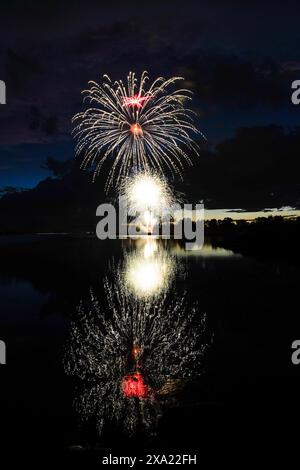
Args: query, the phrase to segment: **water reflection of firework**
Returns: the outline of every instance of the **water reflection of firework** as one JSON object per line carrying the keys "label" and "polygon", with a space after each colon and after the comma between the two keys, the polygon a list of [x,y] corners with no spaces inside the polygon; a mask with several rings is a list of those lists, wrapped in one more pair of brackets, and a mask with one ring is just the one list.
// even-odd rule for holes
{"label": "water reflection of firework", "polygon": [[106,299],[102,305],[92,293],[87,302],[82,302],[77,309],[77,317],[71,328],[70,340],[65,361],[66,372],[78,378],[81,385],[79,394],[76,401],[76,407],[83,420],[96,419],[99,434],[105,421],[118,421],[127,433],[132,434],[138,431],[153,431],[164,408],[168,402],[168,397],[186,380],[190,380],[201,373],[202,359],[207,344],[203,342],[205,334],[205,316],[199,313],[195,305],[188,308],[185,295],[179,297],[173,292],[161,296],[153,303],[146,300],[139,301],[119,285],[112,285],[105,281]]}
{"label": "water reflection of firework", "polygon": [[148,298],[159,294],[167,290],[174,276],[177,266],[177,262],[176,257],[166,250],[162,250],[157,240],[149,237],[140,241],[140,249],[125,253],[124,269],[121,269],[124,286],[131,292],[135,294],[139,298]]}

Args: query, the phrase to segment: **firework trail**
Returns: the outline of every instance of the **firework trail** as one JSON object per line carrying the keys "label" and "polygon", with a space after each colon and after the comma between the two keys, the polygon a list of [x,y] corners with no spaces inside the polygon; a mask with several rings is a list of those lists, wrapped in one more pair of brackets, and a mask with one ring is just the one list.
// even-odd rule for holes
{"label": "firework trail", "polygon": [[183,89],[168,92],[169,87],[184,79],[180,77],[173,77],[167,80],[161,77],[157,78],[150,86],[146,87],[148,77],[147,72],[143,72],[139,81],[134,72],[129,72],[126,86],[121,80],[113,82],[106,74],[102,85],[93,81],[89,82],[91,88],[84,90],[85,98],[92,106],[72,117],[75,124],[73,132],[78,141],[76,147],[76,155],[83,155],[82,167],[95,166],[94,177],[98,175],[104,162],[109,160],[110,169],[106,185],[106,191],[110,188],[113,180],[116,185],[122,176],[129,175],[132,170],[136,171],[154,169],[163,174],[166,168],[172,172],[181,175],[183,163],[192,163],[184,148],[197,152],[197,147],[189,135],[190,132],[198,133],[193,123],[191,110],[184,107],[184,102],[191,99],[191,91]]}
{"label": "firework trail", "polygon": [[177,296],[175,292],[162,295],[154,302],[138,300],[118,283],[111,284],[105,280],[106,301],[102,302],[92,293],[86,302],[81,302],[77,309],[76,319],[72,324],[69,342],[65,359],[65,369],[67,373],[77,378],[80,384],[75,402],[77,410],[84,422],[95,421],[100,435],[105,422],[117,421],[123,428],[125,432],[131,435],[141,431],[153,433],[165,406],[170,406],[176,390],[186,382],[201,374],[203,365],[202,360],[207,346],[206,335],[205,316],[199,313],[196,305],[187,307],[186,296]]}

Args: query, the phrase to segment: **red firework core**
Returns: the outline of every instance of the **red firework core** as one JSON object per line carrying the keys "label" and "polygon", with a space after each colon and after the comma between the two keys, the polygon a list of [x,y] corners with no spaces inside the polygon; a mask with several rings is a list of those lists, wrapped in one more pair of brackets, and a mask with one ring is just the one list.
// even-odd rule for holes
{"label": "red firework core", "polygon": [[147,96],[133,95],[135,96],[128,97],[124,97],[123,102],[124,105],[127,106],[142,108],[143,104],[148,98]]}
{"label": "red firework core", "polygon": [[131,133],[136,137],[142,136],[143,132],[141,127],[140,124],[136,123],[135,123],[131,125],[130,128]]}
{"label": "red firework core", "polygon": [[142,374],[138,372],[135,373],[131,374],[130,374],[124,377],[122,383],[122,388],[123,394],[127,397],[145,398],[148,396],[149,392],[149,388],[144,382],[144,380]]}

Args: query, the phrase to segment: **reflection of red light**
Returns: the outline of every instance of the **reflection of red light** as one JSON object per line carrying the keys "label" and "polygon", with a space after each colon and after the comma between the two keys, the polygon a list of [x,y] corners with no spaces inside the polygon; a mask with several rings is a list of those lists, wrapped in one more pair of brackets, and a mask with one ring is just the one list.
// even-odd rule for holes
{"label": "reflection of red light", "polygon": [[122,384],[122,388],[123,394],[127,397],[145,398],[148,396],[149,392],[149,387],[145,384],[142,376],[141,373],[137,372],[137,373],[130,374],[123,378]]}
{"label": "reflection of red light", "polygon": [[148,98],[147,96],[133,95],[135,96],[128,97],[124,97],[123,102],[124,105],[127,106],[135,106],[139,108],[140,108],[144,105],[143,104]]}

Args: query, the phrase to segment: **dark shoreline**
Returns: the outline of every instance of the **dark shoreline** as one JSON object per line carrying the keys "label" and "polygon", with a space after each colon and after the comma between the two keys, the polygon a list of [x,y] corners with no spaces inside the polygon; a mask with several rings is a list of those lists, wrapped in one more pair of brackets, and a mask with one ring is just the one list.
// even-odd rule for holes
{"label": "dark shoreline", "polygon": [[[300,234],[300,218],[290,219],[285,219],[281,217],[271,217],[258,219],[251,223],[242,220],[235,222],[231,219],[205,221],[205,244],[230,250],[235,253],[276,263],[283,262],[294,264],[300,264],[300,250],[299,246]],[[11,240],[7,240],[8,244],[14,243],[15,244],[29,242],[40,241],[48,239],[65,239],[76,240],[81,239],[97,241],[97,237],[94,231],[73,231],[71,232],[48,232],[40,233],[36,232],[28,233],[12,232],[8,233],[0,232],[0,248],[6,245],[6,238]],[[176,240],[171,235],[171,240],[182,246],[186,243],[187,239]],[[120,240],[125,240],[117,236],[113,241]],[[161,236],[154,235],[153,237],[163,240]],[[144,234],[144,239],[150,235]]]}

